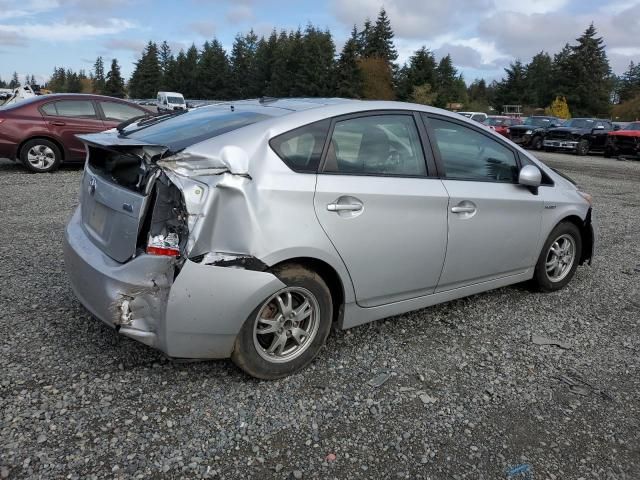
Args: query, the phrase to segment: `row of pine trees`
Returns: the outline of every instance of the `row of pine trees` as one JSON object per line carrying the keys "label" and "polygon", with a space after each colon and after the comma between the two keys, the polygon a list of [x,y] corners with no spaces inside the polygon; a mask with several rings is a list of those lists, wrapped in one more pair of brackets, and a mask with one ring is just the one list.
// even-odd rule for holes
{"label": "row of pine trees", "polygon": [[[102,58],[98,57],[90,74],[57,68],[48,84],[49,89],[59,92],[92,92],[121,97],[127,94],[132,98],[153,98],[160,90],[177,91],[192,99],[233,99],[266,96],[280,97],[303,96],[337,96],[355,98],[395,99],[446,107],[459,102],[469,110],[488,111],[491,106],[500,111],[503,105],[516,104],[527,106],[530,111],[547,107],[558,97],[565,97],[573,115],[608,115],[612,104],[629,102],[640,95],[640,64],[631,63],[627,72],[618,78],[612,74],[603,41],[592,24],[574,44],[567,44],[554,56],[540,51],[527,65],[517,60],[508,67],[502,80],[489,83],[477,78],[468,87],[448,54],[437,61],[432,51],[425,47],[418,49],[403,66],[398,65],[393,30],[385,10],[381,9],[375,22],[365,21],[361,28],[354,27],[341,52],[337,53],[331,33],[311,25],[295,31],[274,31],[268,36],[259,37],[253,32],[236,36],[229,54],[217,39],[206,41],[200,49],[194,45],[175,55],[166,41],[159,44],[148,42],[126,87],[115,58],[106,74]],[[17,84],[17,74],[10,83]]]}

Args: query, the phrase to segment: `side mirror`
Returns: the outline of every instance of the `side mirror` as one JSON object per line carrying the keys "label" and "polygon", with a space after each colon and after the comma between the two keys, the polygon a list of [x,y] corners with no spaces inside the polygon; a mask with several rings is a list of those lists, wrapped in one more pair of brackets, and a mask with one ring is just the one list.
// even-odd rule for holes
{"label": "side mirror", "polygon": [[532,187],[536,189],[541,185],[542,179],[542,175],[540,170],[536,167],[532,165],[526,165],[519,171],[518,183],[528,187]]}

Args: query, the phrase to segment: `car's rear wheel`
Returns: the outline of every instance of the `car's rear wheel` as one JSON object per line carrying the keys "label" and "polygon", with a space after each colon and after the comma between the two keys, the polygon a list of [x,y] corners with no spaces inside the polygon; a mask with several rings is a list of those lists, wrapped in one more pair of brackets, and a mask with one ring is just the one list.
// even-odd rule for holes
{"label": "car's rear wheel", "polygon": [[62,157],[60,150],[56,144],[46,139],[33,139],[26,142],[20,150],[20,161],[30,170],[37,173],[42,173],[51,172],[57,169],[61,163]]}
{"label": "car's rear wheel", "polygon": [[586,156],[589,152],[590,146],[589,141],[585,139],[581,139],[578,143],[577,147],[576,148],[576,154],[580,156]]}
{"label": "car's rear wheel", "polygon": [[236,340],[232,357],[235,364],[250,375],[263,379],[276,379],[295,373],[309,364],[318,353],[324,344],[330,330],[333,312],[331,293],[325,282],[317,273],[299,265],[291,264],[276,269],[272,272],[287,286],[266,299],[256,308],[245,322]]}
{"label": "car's rear wheel", "polygon": [[569,283],[575,274],[582,252],[582,240],[580,232],[577,226],[570,222],[562,222],[554,228],[545,243],[536,265],[533,282],[542,291],[549,292],[561,289]]}

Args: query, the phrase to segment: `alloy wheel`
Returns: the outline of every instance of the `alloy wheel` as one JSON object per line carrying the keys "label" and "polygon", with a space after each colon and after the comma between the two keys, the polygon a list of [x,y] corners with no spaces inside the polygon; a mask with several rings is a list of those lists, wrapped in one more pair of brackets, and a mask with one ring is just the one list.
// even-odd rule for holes
{"label": "alloy wheel", "polygon": [[547,277],[553,282],[560,282],[568,275],[572,268],[575,261],[576,244],[574,238],[568,234],[563,234],[552,243],[547,254],[545,265]]}
{"label": "alloy wheel", "polygon": [[320,320],[320,308],[314,295],[309,291],[300,287],[288,287],[273,295],[265,301],[258,313],[254,322],[253,333],[253,339],[256,350],[261,357],[269,362],[278,363],[288,362],[300,356],[312,343],[318,331]]}
{"label": "alloy wheel", "polygon": [[31,166],[35,169],[40,170],[46,170],[50,168],[54,163],[56,159],[54,151],[49,147],[45,145],[35,145],[31,147],[27,153],[27,160]]}

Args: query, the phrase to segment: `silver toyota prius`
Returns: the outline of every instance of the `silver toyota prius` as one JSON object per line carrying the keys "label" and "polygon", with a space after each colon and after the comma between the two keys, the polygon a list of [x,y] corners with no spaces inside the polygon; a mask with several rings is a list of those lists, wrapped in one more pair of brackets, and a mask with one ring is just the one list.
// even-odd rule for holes
{"label": "silver toyota prius", "polygon": [[594,247],[591,198],[573,183],[503,137],[455,113],[410,103],[332,99],[264,99],[221,104],[142,120],[102,133],[81,136],[88,150],[78,207],[67,226],[64,245],[66,268],[76,296],[92,314],[124,335],[160,350],[172,358],[230,358],[249,375],[267,379],[283,377],[304,367],[319,353],[333,325],[345,328],[527,280],[543,292],[564,288],[580,264],[590,264]]}

